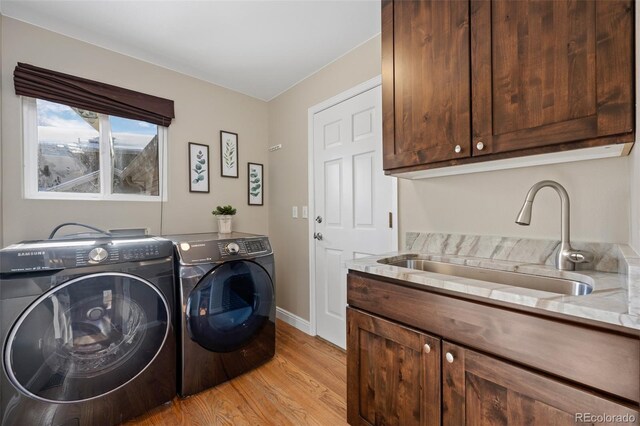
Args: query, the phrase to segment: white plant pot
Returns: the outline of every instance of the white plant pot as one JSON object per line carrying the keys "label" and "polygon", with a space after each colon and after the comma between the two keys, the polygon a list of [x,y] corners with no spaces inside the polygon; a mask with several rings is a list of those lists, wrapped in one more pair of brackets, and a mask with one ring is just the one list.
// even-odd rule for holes
{"label": "white plant pot", "polygon": [[218,232],[221,233],[231,233],[232,231],[232,215],[219,215],[217,216],[218,224]]}

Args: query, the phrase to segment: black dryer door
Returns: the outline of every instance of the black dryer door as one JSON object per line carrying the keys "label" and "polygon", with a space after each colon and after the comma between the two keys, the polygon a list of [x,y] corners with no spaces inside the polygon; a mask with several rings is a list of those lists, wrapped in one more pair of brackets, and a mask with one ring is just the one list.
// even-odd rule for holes
{"label": "black dryer door", "polygon": [[162,348],[170,329],[170,314],[167,301],[157,288],[147,281],[133,275],[113,272],[93,274],[77,277],[53,288],[33,302],[16,321],[6,340],[3,356],[6,370],[13,385],[23,393],[33,398],[49,402],[68,403],[96,398],[121,387],[135,378],[150,364]]}
{"label": "black dryer door", "polygon": [[253,339],[269,319],[274,301],[273,283],[264,268],[254,262],[246,260],[241,260],[223,263],[208,273],[198,284],[189,295],[186,306],[187,329],[191,339],[212,352],[230,352],[240,348]]}

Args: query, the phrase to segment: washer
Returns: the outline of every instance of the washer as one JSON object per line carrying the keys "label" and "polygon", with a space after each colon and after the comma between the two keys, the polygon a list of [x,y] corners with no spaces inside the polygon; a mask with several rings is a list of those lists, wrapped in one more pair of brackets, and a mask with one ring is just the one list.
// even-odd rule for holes
{"label": "washer", "polygon": [[254,368],[271,359],[275,353],[275,278],[274,257],[268,238],[264,236],[239,233],[221,234],[214,233],[165,236],[174,242],[176,249],[176,272],[179,302],[182,307],[179,330],[178,394],[187,396],[219,384]]}
{"label": "washer", "polygon": [[169,401],[175,396],[176,382],[175,369],[176,357],[175,328],[172,321],[175,306],[172,243],[167,240],[150,237],[113,237],[90,235],[86,237],[28,242],[12,245],[0,251],[0,334],[3,343],[0,403],[1,425],[113,425],[142,414],[152,408]]}

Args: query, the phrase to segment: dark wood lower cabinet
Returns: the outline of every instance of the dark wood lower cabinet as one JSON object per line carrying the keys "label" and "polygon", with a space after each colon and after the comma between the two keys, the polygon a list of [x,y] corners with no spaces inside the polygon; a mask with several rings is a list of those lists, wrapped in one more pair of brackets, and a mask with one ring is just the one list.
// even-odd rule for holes
{"label": "dark wood lower cabinet", "polygon": [[[638,424],[640,414],[637,410],[575,387],[448,342],[443,341],[442,352],[443,395],[442,426],[484,425],[515,425],[520,426],[533,425],[566,425],[602,423],[607,424]],[[602,416],[602,421],[598,420],[597,416]]]}
{"label": "dark wood lower cabinet", "polygon": [[383,319],[347,308],[347,339],[348,343],[347,364],[348,375],[347,386],[348,422],[353,425],[440,425],[440,385],[441,381],[440,366],[440,343],[439,339]]}
{"label": "dark wood lower cabinet", "polygon": [[[492,425],[533,426],[591,424],[640,424],[640,412],[636,389],[638,382],[638,336],[624,336],[610,331],[582,328],[559,321],[534,317],[521,313],[506,318],[507,311],[500,307],[477,304],[372,278],[356,273],[348,273],[347,342],[347,419],[350,425],[436,425],[441,426]],[[575,353],[565,350],[556,337],[564,336],[564,345],[576,345],[575,335],[583,336],[590,345],[581,347],[584,351]],[[579,366],[585,374],[572,375],[565,373],[572,364]],[[615,377],[620,386],[610,386],[601,379],[603,375]],[[531,363],[531,352],[547,361],[543,363]],[[496,319],[490,323],[484,321],[489,313]],[[559,365],[563,368],[539,368],[549,364]],[[514,350],[514,345],[524,350]]]}

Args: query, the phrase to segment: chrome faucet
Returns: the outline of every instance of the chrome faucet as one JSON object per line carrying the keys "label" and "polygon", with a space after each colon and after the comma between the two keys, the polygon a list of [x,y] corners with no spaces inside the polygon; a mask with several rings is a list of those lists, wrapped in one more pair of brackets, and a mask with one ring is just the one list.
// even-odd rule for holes
{"label": "chrome faucet", "polygon": [[530,225],[531,219],[533,201],[538,191],[545,187],[550,187],[556,190],[561,200],[561,243],[555,261],[557,270],[575,270],[576,263],[585,263],[593,261],[593,254],[589,252],[571,249],[570,240],[570,202],[568,193],[562,185],[554,181],[548,180],[544,180],[533,185],[527,194],[524,204],[520,211],[516,220],[517,224],[526,226]]}

